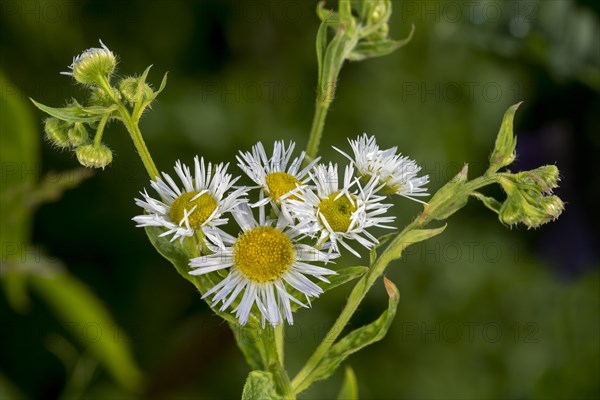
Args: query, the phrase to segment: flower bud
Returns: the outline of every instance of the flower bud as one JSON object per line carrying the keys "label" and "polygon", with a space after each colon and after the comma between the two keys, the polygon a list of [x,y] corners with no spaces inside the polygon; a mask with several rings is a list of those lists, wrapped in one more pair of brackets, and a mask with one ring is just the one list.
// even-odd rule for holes
{"label": "flower bud", "polygon": [[73,76],[76,81],[82,84],[91,85],[97,85],[104,79],[108,79],[114,71],[117,63],[116,56],[100,41],[102,48],[90,48],[74,58],[72,63],[69,67],[72,72],[62,72],[61,74]]}
{"label": "flower bud", "polygon": [[83,123],[77,122],[68,130],[68,138],[72,146],[76,147],[80,146],[89,142],[89,135]]}
{"label": "flower bud", "polygon": [[81,146],[76,149],[76,154],[79,161],[83,166],[91,168],[104,168],[112,162],[112,153],[110,149],[106,146],[102,144],[87,144],[82,146]]}
{"label": "flower bud", "polygon": [[[132,105],[150,99],[154,93],[150,86],[145,82],[141,82],[139,78],[131,77],[127,77],[120,82],[119,87],[121,93],[126,100]],[[139,85],[143,83],[143,87],[141,91],[139,91]]]}
{"label": "flower bud", "polygon": [[500,209],[499,214],[500,221],[508,225],[513,225],[521,222],[530,228],[534,228],[556,219],[560,215],[564,209],[564,203],[556,196],[545,196],[539,189],[534,186],[519,185],[518,180],[513,177],[513,179],[503,178],[500,182],[508,196],[506,200]]}
{"label": "flower bud", "polygon": [[46,134],[46,138],[54,145],[60,148],[66,148],[70,146],[70,142],[68,137],[68,133],[70,124],[67,122],[52,117],[45,120],[44,130]]}
{"label": "flower bud", "polygon": [[560,178],[558,168],[554,165],[546,165],[530,171],[525,171],[514,175],[518,182],[522,184],[536,189],[542,192],[550,194],[557,185]]}

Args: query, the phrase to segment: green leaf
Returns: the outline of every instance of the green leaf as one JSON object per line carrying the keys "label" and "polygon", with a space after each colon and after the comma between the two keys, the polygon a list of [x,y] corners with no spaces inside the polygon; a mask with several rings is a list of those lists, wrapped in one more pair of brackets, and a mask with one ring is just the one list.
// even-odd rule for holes
{"label": "green leaf", "polygon": [[93,170],[82,168],[77,168],[72,170],[63,171],[59,173],[55,172],[49,172],[35,189],[29,193],[27,205],[33,210],[42,204],[58,200],[65,191],[78,186],[85,180],[89,178],[94,174]]}
{"label": "green leaf", "polygon": [[266,364],[267,356],[265,352],[265,349],[260,340],[262,326],[255,323],[249,323],[244,326],[242,326],[236,323],[229,322],[229,326],[233,333],[237,344],[244,356],[249,366],[253,369],[258,369],[262,370],[267,369],[268,365]]}
{"label": "green leaf", "polygon": [[384,254],[387,259],[387,262],[400,258],[403,251],[408,247],[416,243],[429,239],[442,233],[445,229],[447,225],[445,224],[439,228],[427,229],[414,229],[401,236],[399,235],[386,249]]}
{"label": "green leaf", "polygon": [[393,232],[382,236],[378,238],[379,243],[377,244],[371,249],[370,254],[370,265],[373,265],[377,257],[377,250],[391,239],[399,234],[397,233],[399,232]]}
{"label": "green leaf", "polygon": [[352,22],[353,18],[352,13],[351,4],[350,0],[340,0],[339,3],[339,7],[338,5],[340,21],[341,22],[345,24],[349,24]]}
{"label": "green leaf", "polygon": [[117,108],[111,107],[96,106],[88,107],[83,107],[76,102],[69,106],[61,108],[50,107],[37,102],[30,98],[30,99],[35,106],[49,115],[64,121],[75,123],[75,122],[90,123],[99,121],[105,114],[113,112]]}
{"label": "green leaf", "polygon": [[322,22],[319,27],[317,34],[316,43],[316,50],[318,65],[318,75],[320,81],[321,79],[323,71],[324,56],[327,48],[327,44],[328,26],[326,22]]}
{"label": "green leaf", "polygon": [[338,394],[337,399],[340,400],[358,400],[359,398],[358,386],[356,376],[353,370],[350,366],[347,366],[345,370],[344,379],[342,386]]}
{"label": "green leaf", "polygon": [[142,380],[142,374],[135,362],[128,339],[121,328],[117,325],[101,302],[86,285],[66,273],[56,271],[48,274],[30,274],[31,287],[58,316],[60,320],[68,322],[76,340],[80,341],[96,359],[100,360],[111,375],[121,386],[135,392],[141,388]]}
{"label": "green leaf", "polygon": [[[399,293],[397,288],[391,281],[384,277],[384,284],[389,297],[388,309],[375,321],[367,325],[350,332],[349,334],[332,346],[311,375],[311,379],[307,379],[306,382],[311,382],[329,377],[344,360],[349,356],[367,346],[383,339],[388,331],[395,316],[399,299]],[[298,388],[299,392],[306,388]]]}
{"label": "green leaf", "polygon": [[[0,104],[1,109],[0,128],[0,160],[2,164],[2,184],[0,188],[0,239],[2,242],[4,255],[5,245],[22,246],[29,242],[32,212],[26,205],[28,191],[35,185],[39,175],[39,146],[41,134],[41,130],[31,109],[23,99],[25,98],[15,85],[6,79],[4,74],[0,73],[0,86],[5,89],[5,98]],[[15,251],[14,257],[21,257]]]}
{"label": "green leaf", "polygon": [[494,149],[490,157],[490,166],[486,174],[494,173],[501,168],[510,165],[516,157],[516,152],[515,152],[517,140],[513,130],[514,115],[522,102],[520,102],[508,108],[508,109],[504,115],[499,132],[497,136]]}
{"label": "green leaf", "polygon": [[416,27],[412,24],[409,34],[405,39],[399,40],[394,40],[386,39],[375,41],[366,40],[358,43],[348,57],[349,61],[361,61],[370,58],[380,57],[390,54],[409,43],[412,39]]}
{"label": "green leaf", "polygon": [[250,372],[245,384],[242,395],[242,400],[276,400],[282,398],[277,392],[275,383],[272,374],[268,372],[255,370]]}
{"label": "green leaf", "polygon": [[486,207],[498,214],[502,205],[502,203],[492,197],[486,196],[478,192],[474,192],[470,194],[476,198],[480,200]]}
{"label": "green leaf", "polygon": [[463,191],[464,186],[467,181],[468,170],[468,166],[466,163],[461,171],[445,185],[437,191],[437,192],[425,207],[425,213],[431,218],[438,220],[445,220],[457,211],[464,207],[467,204],[469,193]]}

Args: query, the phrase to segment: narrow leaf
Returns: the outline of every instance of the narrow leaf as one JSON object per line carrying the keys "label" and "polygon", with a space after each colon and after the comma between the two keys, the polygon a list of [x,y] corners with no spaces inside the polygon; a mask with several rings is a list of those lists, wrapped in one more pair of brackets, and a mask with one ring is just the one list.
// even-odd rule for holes
{"label": "narrow leaf", "polygon": [[516,152],[515,152],[517,140],[513,130],[514,115],[522,102],[520,102],[508,108],[504,115],[496,140],[494,149],[490,157],[490,166],[487,172],[489,174],[497,171],[501,168],[510,165],[516,157]]}
{"label": "narrow leaf", "polygon": [[486,196],[478,192],[474,192],[470,194],[476,198],[480,200],[486,207],[498,214],[502,205],[502,203],[492,197]]}
{"label": "narrow leaf", "polygon": [[445,223],[442,227],[430,229],[414,229],[401,236],[398,236],[388,247],[385,252],[385,256],[391,260],[399,258],[404,250],[411,245],[429,239],[442,233],[445,229],[447,225]]}
{"label": "narrow leaf", "polygon": [[[399,293],[397,288],[391,281],[384,277],[384,284],[389,297],[388,309],[375,321],[351,332],[337,343],[333,345],[313,372],[310,378],[306,380],[307,384],[317,380],[324,379],[330,376],[336,369],[347,357],[363,348],[384,338],[395,316],[399,299]],[[305,388],[299,388],[300,391]]]}
{"label": "narrow leaf", "polygon": [[33,104],[42,111],[52,116],[61,120],[74,123],[75,122],[89,123],[99,121],[102,117],[104,115],[113,111],[115,109],[100,106],[88,107],[83,107],[76,103],[73,105],[61,108],[54,108],[41,104],[30,98]]}
{"label": "narrow leaf", "polygon": [[425,212],[432,218],[438,220],[444,220],[466,205],[468,201],[468,193],[461,191],[467,181],[468,170],[468,166],[466,163],[461,171],[446,184],[441,188],[437,192],[425,207]]}
{"label": "narrow leaf", "polygon": [[142,382],[142,375],[136,364],[129,344],[129,340],[110,315],[106,308],[87,286],[66,273],[57,272],[44,275],[32,274],[30,278],[33,290],[38,293],[62,320],[74,324],[68,328],[79,334],[74,335],[105,367],[117,382],[123,387],[133,391],[140,389]]}
{"label": "narrow leaf", "polygon": [[275,400],[283,398],[277,393],[275,383],[272,374],[268,372],[255,370],[250,372],[245,384],[242,395],[242,400]]}
{"label": "narrow leaf", "polygon": [[340,400],[358,400],[359,398],[358,385],[357,381],[356,376],[352,368],[349,366],[345,368],[344,380],[342,386],[338,394],[337,399]]}
{"label": "narrow leaf", "polygon": [[412,39],[416,27],[412,25],[408,36],[404,39],[398,41],[394,40],[386,39],[378,41],[364,41],[359,43],[347,58],[352,61],[361,61],[370,58],[380,57],[390,54],[409,43]]}

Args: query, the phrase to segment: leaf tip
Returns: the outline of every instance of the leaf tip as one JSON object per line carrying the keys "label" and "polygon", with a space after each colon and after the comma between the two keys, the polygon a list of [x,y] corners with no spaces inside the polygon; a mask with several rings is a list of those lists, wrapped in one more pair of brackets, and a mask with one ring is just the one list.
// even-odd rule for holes
{"label": "leaf tip", "polygon": [[386,277],[384,275],[384,280],[383,280],[386,291],[391,300],[395,302],[399,299],[399,292],[395,284],[390,280]]}

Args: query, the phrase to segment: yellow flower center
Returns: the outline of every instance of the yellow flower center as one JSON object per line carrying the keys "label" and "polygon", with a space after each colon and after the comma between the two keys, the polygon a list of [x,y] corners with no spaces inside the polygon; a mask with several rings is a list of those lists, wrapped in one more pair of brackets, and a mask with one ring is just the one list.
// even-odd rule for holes
{"label": "yellow flower center", "polygon": [[352,203],[346,195],[341,196],[337,199],[335,199],[339,192],[336,192],[321,200],[319,207],[319,217],[326,220],[327,223],[334,232],[346,232],[350,226],[351,222],[351,215],[357,210],[355,197]]}
{"label": "yellow flower center", "polygon": [[235,264],[246,278],[257,283],[273,282],[290,269],[296,257],[296,252],[292,242],[284,233],[272,227],[258,227],[241,234],[237,239],[234,245],[234,258]]}
{"label": "yellow flower center", "polygon": [[[270,196],[276,201],[282,196],[294,189],[301,183],[296,177],[288,173],[284,172],[274,172],[266,175],[266,182]],[[288,196],[289,199],[296,198],[296,196]]]}
{"label": "yellow flower center", "polygon": [[169,214],[170,220],[179,225],[184,218],[185,212],[189,213],[195,205],[196,207],[194,210],[188,217],[189,224],[191,228],[199,228],[211,215],[217,207],[217,202],[210,193],[206,192],[192,201],[194,197],[198,195],[198,192],[189,192],[181,195],[172,202]]}

